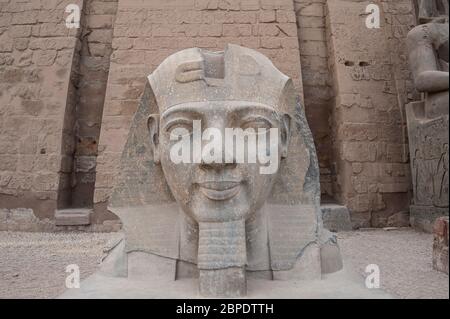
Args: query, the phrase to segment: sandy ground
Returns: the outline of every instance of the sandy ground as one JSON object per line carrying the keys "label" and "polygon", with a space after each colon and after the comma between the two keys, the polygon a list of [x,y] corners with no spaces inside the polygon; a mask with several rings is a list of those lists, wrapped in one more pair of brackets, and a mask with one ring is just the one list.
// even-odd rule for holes
{"label": "sandy ground", "polygon": [[[103,254],[103,248],[119,234],[91,233],[34,233],[0,232],[0,298],[52,298],[59,295],[65,290],[66,266],[75,263],[79,266],[82,280],[93,273],[97,268]],[[346,265],[355,269],[363,275],[365,268],[368,264],[377,264],[380,269],[380,282],[383,289],[396,297],[403,298],[449,298],[449,286],[448,275],[432,270],[431,262],[432,235],[420,233],[407,229],[391,231],[378,230],[338,233],[339,241],[344,257]]]}
{"label": "sandy ground", "polygon": [[36,233],[14,232],[0,232],[0,298],[53,298],[66,290],[65,281],[67,276],[66,269],[68,265],[75,264],[79,266],[81,280],[95,272],[103,255],[103,248],[112,237],[119,235],[115,233]]}
{"label": "sandy ground", "polygon": [[407,228],[398,230],[375,230],[344,232],[338,234],[338,238],[345,263],[358,271],[361,275],[366,276],[365,269],[370,264],[378,265],[380,273],[380,287],[397,298],[449,298],[449,278],[447,274],[432,269],[432,255],[433,235],[419,232]]}

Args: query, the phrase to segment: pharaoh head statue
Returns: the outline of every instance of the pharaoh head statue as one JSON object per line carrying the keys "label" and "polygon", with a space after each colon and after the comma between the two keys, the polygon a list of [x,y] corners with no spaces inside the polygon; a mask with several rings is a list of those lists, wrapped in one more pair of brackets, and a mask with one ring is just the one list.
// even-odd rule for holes
{"label": "pharaoh head statue", "polygon": [[223,52],[213,52],[195,48],[183,50],[170,56],[151,74],[131,128],[121,161],[121,171],[108,208],[122,219],[127,238],[125,252],[139,251],[169,258],[176,263],[174,279],[188,273],[197,273],[200,279],[200,290],[209,295],[226,295],[225,291],[237,291],[237,296],[245,293],[245,274],[265,274],[270,278],[284,277],[298,265],[301,258],[307,270],[297,270],[297,275],[308,277],[313,269],[319,273],[328,266],[328,272],[340,267],[340,258],[337,253],[325,260],[322,255],[324,246],[336,247],[333,237],[323,230],[319,210],[319,178],[316,154],[308,125],[291,79],[279,71],[268,58],[256,51],[235,45],[228,45]]}
{"label": "pharaoh head statue", "polygon": [[[182,51],[167,58],[149,77],[158,107],[158,112],[149,116],[148,124],[155,163],[160,164],[172,194],[183,211],[196,222],[228,222],[248,219],[261,208],[270,193],[277,174],[281,158],[286,158],[290,134],[290,117],[287,112],[289,102],[295,106],[295,96],[291,96],[291,101],[285,98],[291,84],[290,79],[276,69],[264,56],[253,51],[230,45],[226,51],[217,53],[205,51],[195,48]],[[177,135],[184,141],[180,142]]]}

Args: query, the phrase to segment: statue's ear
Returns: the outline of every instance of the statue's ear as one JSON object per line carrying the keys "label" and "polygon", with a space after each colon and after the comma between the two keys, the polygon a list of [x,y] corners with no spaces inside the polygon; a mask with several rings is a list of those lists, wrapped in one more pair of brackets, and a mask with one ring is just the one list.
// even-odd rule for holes
{"label": "statue's ear", "polygon": [[150,143],[152,148],[154,160],[155,163],[158,164],[160,163],[160,159],[159,138],[159,114],[151,114],[148,118],[147,122],[147,126],[149,131]]}
{"label": "statue's ear", "polygon": [[281,147],[281,158],[286,158],[288,154],[288,150],[291,134],[291,116],[286,113],[282,115],[281,122],[281,139],[280,143]]}

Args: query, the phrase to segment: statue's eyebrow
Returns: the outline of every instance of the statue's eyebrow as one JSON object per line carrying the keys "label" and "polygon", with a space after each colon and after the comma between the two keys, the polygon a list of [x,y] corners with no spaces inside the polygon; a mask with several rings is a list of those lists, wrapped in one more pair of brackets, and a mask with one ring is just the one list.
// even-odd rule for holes
{"label": "statue's eyebrow", "polygon": [[[178,114],[181,116],[185,115],[190,118],[194,117],[201,118],[204,110],[210,108],[209,103],[195,102],[194,105],[187,104],[177,105],[171,107],[163,112],[160,119],[164,120],[173,114]],[[276,110],[272,107],[264,104],[248,102],[240,102],[236,103],[231,103],[228,105],[232,106],[232,111],[241,113],[246,112],[255,112],[255,108],[260,111],[271,112],[271,113]]]}
{"label": "statue's eyebrow", "polygon": [[274,119],[279,119],[280,117],[279,113],[273,108],[269,106],[262,104],[250,104],[243,106],[239,106],[236,111],[240,113],[241,113],[241,117],[242,119],[250,117],[252,117],[256,120],[259,119],[263,119],[270,120],[272,123]]}
{"label": "statue's eyebrow", "polygon": [[201,114],[194,107],[186,106],[181,106],[183,107],[177,106],[175,106],[168,109],[162,113],[161,118],[161,119],[165,119],[170,116],[174,116],[172,115],[175,114],[180,117],[185,116],[189,118],[196,117],[197,117]]}
{"label": "statue's eyebrow", "polygon": [[273,112],[275,111],[274,108],[264,104],[258,104],[260,103],[254,104],[250,103],[248,104],[240,105],[236,107],[236,111],[241,112],[246,112],[251,111],[249,112],[254,112],[255,109],[267,112]]}
{"label": "statue's eyebrow", "polygon": [[173,126],[177,124],[185,124],[192,125],[193,122],[190,119],[177,117],[178,118],[168,120],[166,124],[163,126],[164,130],[168,130],[167,131]]}

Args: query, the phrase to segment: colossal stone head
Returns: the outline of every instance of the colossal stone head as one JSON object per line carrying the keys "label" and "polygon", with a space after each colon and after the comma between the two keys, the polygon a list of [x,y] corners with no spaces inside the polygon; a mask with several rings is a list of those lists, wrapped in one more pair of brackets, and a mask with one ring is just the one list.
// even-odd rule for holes
{"label": "colossal stone head", "polygon": [[[195,48],[181,51],[170,56],[151,74],[138,110],[135,116],[121,162],[121,173],[110,201],[110,209],[122,219],[127,238],[125,248],[126,254],[138,251],[169,258],[175,262],[174,279],[192,275],[199,277],[201,294],[211,296],[235,296],[245,294],[245,276],[262,276],[269,279],[296,278],[317,278],[323,272],[335,271],[342,266],[334,237],[322,229],[322,223],[319,211],[320,192],[317,159],[310,131],[291,80],[283,74],[263,55],[253,50],[229,44],[224,52],[212,52]],[[244,161],[238,159],[240,143],[233,137],[234,147],[227,148],[227,131],[236,129],[247,132],[243,141]],[[186,161],[173,160],[180,150],[189,152]],[[256,142],[254,150],[250,141]],[[253,156],[257,161],[248,161]]]}
{"label": "colossal stone head", "polygon": [[[217,53],[193,49],[184,50],[168,58],[148,77],[156,98],[159,112],[151,115],[148,123],[155,164],[160,164],[172,194],[183,211],[196,222],[242,222],[253,216],[262,206],[270,193],[277,174],[280,160],[286,157],[290,133],[289,129],[290,117],[285,111],[288,107],[284,100],[286,87],[291,85],[290,80],[276,69],[265,57],[253,51],[231,46],[226,51]],[[271,162],[262,170],[258,151],[270,156]],[[185,151],[188,155],[185,161],[181,163],[174,158],[173,151]],[[169,138],[178,129],[186,142],[178,149],[179,141]],[[236,145],[227,145],[228,141]],[[273,166],[270,172],[267,166]],[[211,135],[215,129],[216,136]],[[270,138],[273,144],[271,150]]]}

